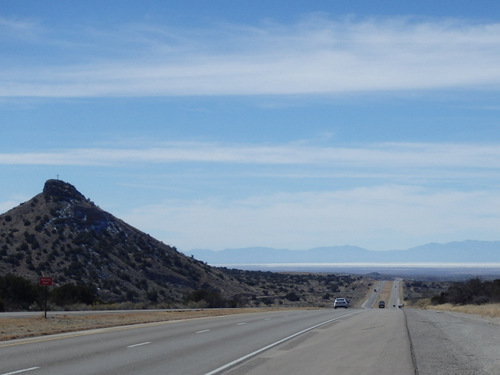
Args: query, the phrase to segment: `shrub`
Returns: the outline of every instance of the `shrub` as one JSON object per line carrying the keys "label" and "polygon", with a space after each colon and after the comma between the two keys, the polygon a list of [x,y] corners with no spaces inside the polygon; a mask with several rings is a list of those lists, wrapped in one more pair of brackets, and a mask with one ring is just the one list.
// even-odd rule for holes
{"label": "shrub", "polygon": [[226,301],[222,297],[217,291],[212,291],[204,289],[198,289],[189,294],[186,299],[187,302],[198,302],[205,301],[208,308],[217,308],[226,307],[227,305]]}
{"label": "shrub", "polygon": [[455,283],[449,287],[447,291],[435,296],[431,297],[431,303],[435,305],[440,304],[449,303],[457,305],[475,304],[478,305],[493,302],[500,302],[500,279],[492,281],[485,281],[483,282],[477,278],[465,282],[459,283]]}
{"label": "shrub", "polygon": [[37,300],[38,294],[37,286],[29,281],[29,280],[22,277],[10,274],[0,277],[0,300],[3,301],[1,309],[4,310],[26,310]]}
{"label": "shrub", "polygon": [[290,301],[300,301],[300,296],[299,296],[294,292],[289,292],[289,293],[285,295],[285,298]]}
{"label": "shrub", "polygon": [[91,287],[86,285],[81,285],[66,284],[55,288],[51,291],[50,296],[50,301],[59,306],[71,305],[81,303],[89,305],[94,304],[97,300],[97,295],[95,289]]}

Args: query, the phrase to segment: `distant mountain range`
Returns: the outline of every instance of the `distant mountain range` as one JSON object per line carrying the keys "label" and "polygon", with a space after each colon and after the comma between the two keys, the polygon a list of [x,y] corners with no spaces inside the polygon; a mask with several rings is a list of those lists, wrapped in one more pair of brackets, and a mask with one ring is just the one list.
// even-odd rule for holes
{"label": "distant mountain range", "polygon": [[232,249],[217,251],[205,249],[196,249],[184,252],[211,265],[239,265],[262,264],[295,263],[385,263],[416,263],[459,263],[463,264],[470,263],[500,263],[500,241],[469,241],[453,242],[443,244],[433,243],[404,250],[378,251],[372,251],[354,246],[344,246],[320,247],[307,250],[294,250],[259,247]]}

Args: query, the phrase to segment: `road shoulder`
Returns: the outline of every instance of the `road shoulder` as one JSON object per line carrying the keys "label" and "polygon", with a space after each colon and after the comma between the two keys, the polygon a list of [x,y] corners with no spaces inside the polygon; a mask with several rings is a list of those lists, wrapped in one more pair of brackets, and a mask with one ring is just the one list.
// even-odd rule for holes
{"label": "road shoulder", "polygon": [[497,356],[500,351],[500,343],[498,339],[500,332],[500,327],[484,320],[472,319],[442,312],[413,309],[406,309],[405,313],[407,317],[408,328],[412,342],[418,375],[433,375],[437,374],[450,375],[487,374],[499,375],[500,361]]}

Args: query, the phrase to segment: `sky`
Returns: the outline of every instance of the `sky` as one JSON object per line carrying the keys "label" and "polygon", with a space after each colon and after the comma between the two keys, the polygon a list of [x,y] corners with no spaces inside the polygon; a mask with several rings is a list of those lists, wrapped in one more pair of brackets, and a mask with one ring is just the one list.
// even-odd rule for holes
{"label": "sky", "polygon": [[323,246],[355,245],[371,250],[406,249],[423,244],[469,240],[500,241],[500,1],[478,1],[335,1],[241,1],[235,0],[189,1],[54,1],[0,0],[0,209],[3,213],[41,192],[47,179],[58,178],[71,184],[100,207],[178,250],[243,248],[260,246],[300,250]]}

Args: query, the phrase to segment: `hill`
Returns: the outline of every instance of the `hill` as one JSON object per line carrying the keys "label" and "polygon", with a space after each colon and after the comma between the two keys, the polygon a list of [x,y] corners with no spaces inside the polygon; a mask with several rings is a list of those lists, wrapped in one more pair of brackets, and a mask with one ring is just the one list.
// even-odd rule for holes
{"label": "hill", "polygon": [[161,300],[171,303],[183,301],[188,293],[202,288],[221,292],[227,298],[249,292],[246,286],[228,279],[216,269],[178,252],[176,248],[160,242],[101,209],[79,192],[71,184],[58,180],[47,180],[41,194],[0,216],[0,275],[10,273],[22,276],[36,282],[40,276],[51,276],[57,284],[69,283],[91,285],[97,289],[101,299],[108,302]]}
{"label": "hill", "polygon": [[[55,288],[66,286],[85,286],[94,290],[102,303],[139,303],[167,307],[217,307],[285,305],[290,306],[329,306],[335,293],[341,293],[355,300],[369,288],[360,277],[304,274],[298,275],[229,269],[213,267],[177,251],[175,247],[162,243],[101,209],[77,190],[73,185],[59,180],[47,180],[42,192],[26,202],[0,215],[0,311],[4,299],[6,309],[24,309],[28,308],[12,296],[2,295],[2,282],[15,282],[19,276],[37,284],[40,276],[53,276]],[[67,288],[66,293],[76,293],[75,289]]]}

